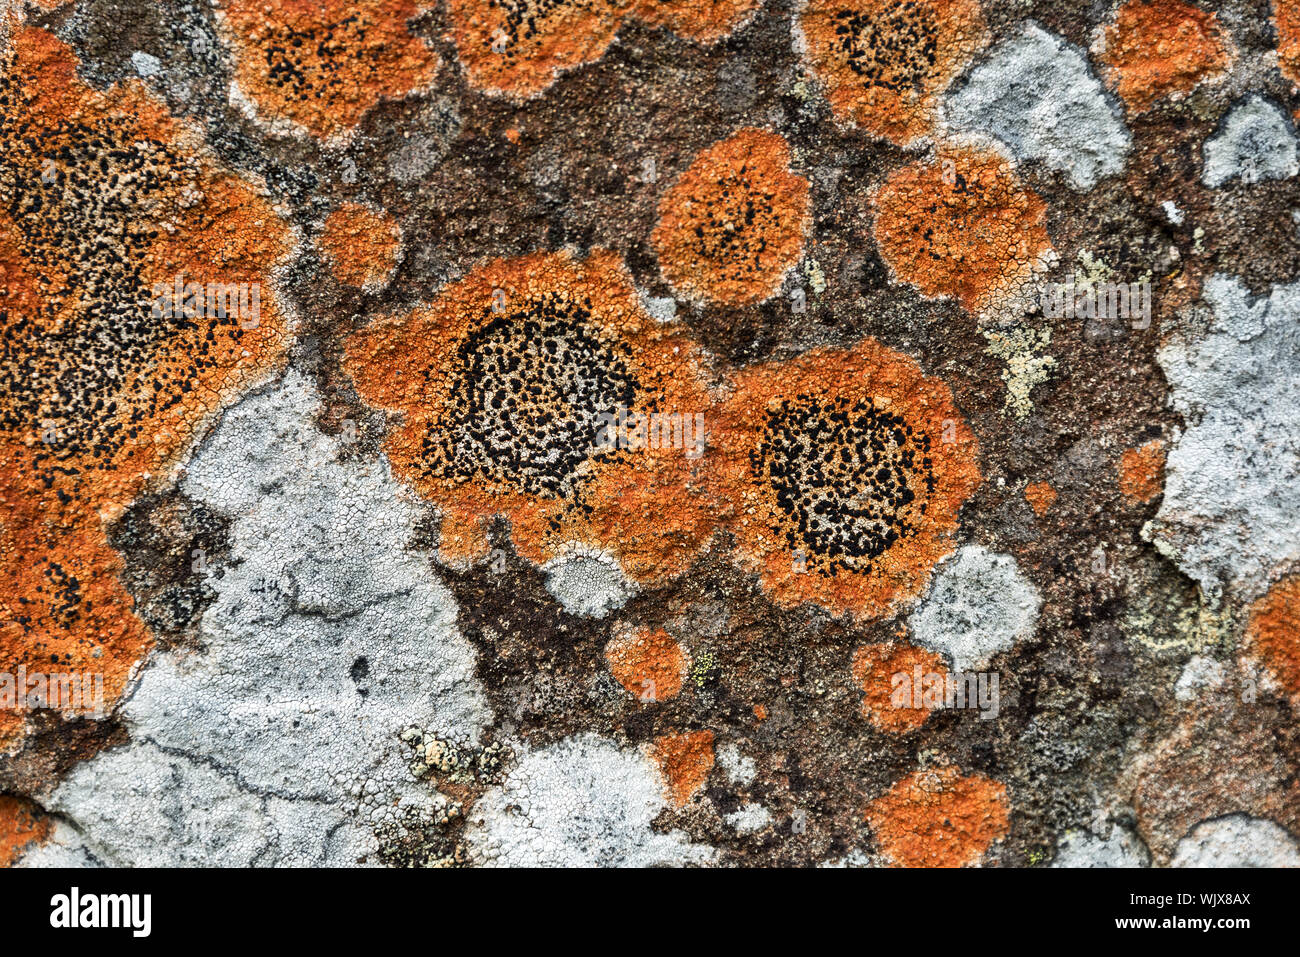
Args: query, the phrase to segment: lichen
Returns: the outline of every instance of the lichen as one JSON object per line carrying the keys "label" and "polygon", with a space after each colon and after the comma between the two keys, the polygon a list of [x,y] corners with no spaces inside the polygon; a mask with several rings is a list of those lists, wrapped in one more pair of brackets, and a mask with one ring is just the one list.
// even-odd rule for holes
{"label": "lichen", "polygon": [[1024,420],[1035,409],[1031,394],[1034,389],[1050,380],[1057,363],[1053,356],[1046,354],[1047,348],[1051,345],[1052,333],[1050,328],[1036,329],[1028,325],[1017,325],[1007,329],[994,328],[984,330],[983,334],[988,343],[985,351],[1005,364],[1001,377],[1006,386],[1006,396],[1004,406],[1006,413]]}

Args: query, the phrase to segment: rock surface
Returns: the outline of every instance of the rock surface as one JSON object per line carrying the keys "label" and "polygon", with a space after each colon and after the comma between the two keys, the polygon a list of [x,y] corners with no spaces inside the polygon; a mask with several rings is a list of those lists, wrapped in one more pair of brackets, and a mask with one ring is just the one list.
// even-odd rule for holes
{"label": "rock surface", "polygon": [[0,4],[0,815],[0,866],[1300,866],[1300,399],[1300,21],[1285,2],[1193,0],[724,0],[713,2],[19,0]]}

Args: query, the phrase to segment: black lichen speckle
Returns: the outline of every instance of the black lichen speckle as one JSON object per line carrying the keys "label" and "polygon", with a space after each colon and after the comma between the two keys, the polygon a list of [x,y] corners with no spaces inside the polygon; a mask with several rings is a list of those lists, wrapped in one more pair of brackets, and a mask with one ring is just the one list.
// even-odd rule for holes
{"label": "black lichen speckle", "polygon": [[580,479],[579,467],[590,458],[608,454],[595,447],[600,431],[597,416],[632,406],[639,390],[620,345],[604,341],[589,329],[590,304],[546,296],[519,309],[508,308],[496,317],[487,309],[484,322],[459,343],[451,393],[456,404],[455,414],[448,417],[449,429],[428,435],[423,446],[429,473],[461,481],[487,479],[540,495],[571,498]]}
{"label": "black lichen speckle", "polygon": [[770,484],[779,506],[790,521],[785,533],[789,548],[806,553],[807,562],[821,574],[833,575],[839,566],[862,570],[899,540],[915,533],[927,511],[927,497],[935,488],[927,436],[915,433],[902,417],[876,407],[870,400],[827,400],[806,394],[785,400],[768,412],[764,437],[750,459],[754,479]]}

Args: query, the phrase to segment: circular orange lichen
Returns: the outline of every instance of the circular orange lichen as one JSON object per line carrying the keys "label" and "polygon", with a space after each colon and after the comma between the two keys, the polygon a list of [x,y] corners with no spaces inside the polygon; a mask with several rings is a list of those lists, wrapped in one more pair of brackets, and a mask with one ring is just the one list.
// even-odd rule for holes
{"label": "circular orange lichen", "polygon": [[452,36],[471,85],[489,92],[522,98],[534,95],[550,86],[562,71],[599,59],[613,40],[631,0],[447,0]]}
{"label": "circular orange lichen", "polygon": [[932,770],[920,770],[899,781],[887,792],[872,803],[866,815],[882,852],[899,867],[961,867],[976,863],[993,843],[1007,834],[1009,827],[1006,787],[980,775],[961,776],[955,768],[946,767]]}
{"label": "circular orange lichen", "polygon": [[679,808],[685,806],[707,781],[715,762],[713,731],[698,731],[663,735],[655,739],[652,754],[665,780],[666,792],[673,804]]}
{"label": "circular orange lichen", "polygon": [[1118,482],[1121,493],[1128,502],[1135,504],[1145,504],[1156,498],[1163,490],[1163,474],[1166,456],[1166,446],[1162,440],[1155,439],[1138,448],[1126,450],[1121,456],[1118,466]]}
{"label": "circular orange lichen", "polygon": [[1278,37],[1278,54],[1279,68],[1283,75],[1294,83],[1300,83],[1300,5],[1293,0],[1273,0],[1274,21]]}
{"label": "circular orange lichen", "polygon": [[1267,594],[1252,605],[1247,632],[1247,645],[1250,651],[1260,657],[1265,665],[1277,676],[1287,695],[1300,698],[1300,576],[1293,576],[1277,582]]}
{"label": "circular orange lichen", "polygon": [[615,635],[605,649],[605,656],[613,675],[626,691],[646,702],[668,700],[678,695],[690,666],[690,657],[682,646],[662,629],[637,628],[624,631]]}
{"label": "circular orange lichen", "polygon": [[790,150],[783,136],[748,127],[702,151],[659,203],[659,220],[651,238],[664,277],[680,294],[692,299],[737,304],[755,303],[771,296],[800,257],[809,220],[809,188],[806,179],[789,172]]}
{"label": "circular orange lichen", "polygon": [[10,796],[0,796],[0,867],[11,867],[31,845],[43,843],[47,840],[51,831],[49,820],[41,814],[38,808],[29,802]]}
{"label": "circular orange lichen", "polygon": [[335,279],[345,285],[374,289],[383,285],[396,267],[400,250],[401,231],[392,218],[356,203],[344,203],[330,214],[317,241],[318,248],[331,260]]}
{"label": "circular orange lichen", "polygon": [[[924,706],[924,679],[931,674],[946,678],[948,673],[941,657],[927,650],[906,644],[891,643],[864,645],[854,655],[851,668],[854,679],[863,691],[862,714],[876,727],[884,731],[898,733],[914,730],[924,724],[932,709]],[[906,675],[905,687],[896,681],[896,675]]]}
{"label": "circular orange lichen", "polygon": [[709,44],[731,33],[758,4],[758,0],[543,0],[448,0],[450,33],[471,85],[490,93],[521,99],[536,95],[553,84],[561,72],[598,60],[610,45],[626,17],[633,16],[653,25],[666,26],[682,37]]}
{"label": "circular orange lichen", "polygon": [[798,18],[805,58],[826,88],[826,95],[836,119],[904,146],[931,131],[937,99],[986,41],[987,31],[977,0],[809,0]]}
{"label": "circular orange lichen", "polygon": [[1205,79],[1229,68],[1231,58],[1224,33],[1215,14],[1180,0],[1130,0],[1117,10],[1115,20],[1104,32],[1105,45],[1101,60],[1109,69],[1109,82],[1135,113],[1147,110],[1159,99],[1189,92]]}
{"label": "circular orange lichen", "polygon": [[1035,513],[1040,518],[1046,514],[1058,497],[1055,489],[1046,481],[1028,484],[1024,491],[1024,497]]}
{"label": "circular orange lichen", "polygon": [[405,417],[384,445],[396,470],[442,510],[441,554],[446,562],[462,563],[487,554],[487,520],[506,515],[518,553],[539,564],[568,553],[573,545],[593,547],[617,558],[630,576],[648,581],[684,571],[714,526],[698,476],[710,399],[703,383],[702,352],[678,330],[647,317],[618,256],[599,250],[582,262],[567,253],[541,253],[490,263],[444,289],[428,307],[375,324],[351,338],[344,362],[364,399]]}
{"label": "circular orange lichen", "polygon": [[931,161],[911,164],[892,174],[877,192],[875,235],[881,254],[896,276],[931,297],[952,296],[972,312],[995,311],[1006,303],[1024,297],[1026,288],[1049,266],[1052,249],[1046,228],[1046,207],[1042,200],[1018,180],[1009,164],[996,153],[957,148]]}
{"label": "circular orange lichen", "polygon": [[[211,166],[201,139],[178,124],[137,80],[98,93],[78,80],[73,52],[47,31],[25,28],[14,35],[0,75],[0,190],[8,199],[0,217],[0,269],[8,290],[0,312],[0,671],[101,673],[109,707],[151,640],[118,576],[122,561],[107,541],[105,529],[145,487],[151,476],[169,470],[224,401],[283,363],[287,326],[268,278],[292,250],[292,234],[255,188]],[[0,712],[0,742],[21,731],[22,712]]]}
{"label": "circular orange lichen", "polygon": [[758,573],[762,586],[784,607],[811,600],[831,610],[871,619],[884,614],[922,591],[935,564],[951,550],[960,508],[980,482],[977,441],[956,409],[946,383],[924,375],[915,360],[867,339],[848,350],[815,349],[795,359],[750,367],[736,376],[734,392],[721,408],[714,433],[719,449],[714,477],[717,501],[735,503],[730,523],[742,565]]}
{"label": "circular orange lichen", "polygon": [[396,97],[427,86],[436,74],[439,61],[423,41],[410,33],[407,23],[421,11],[416,0],[229,0],[218,8],[235,47],[235,79],[239,90],[272,120],[285,118],[324,140],[337,138],[357,125],[366,112],[387,96]]}

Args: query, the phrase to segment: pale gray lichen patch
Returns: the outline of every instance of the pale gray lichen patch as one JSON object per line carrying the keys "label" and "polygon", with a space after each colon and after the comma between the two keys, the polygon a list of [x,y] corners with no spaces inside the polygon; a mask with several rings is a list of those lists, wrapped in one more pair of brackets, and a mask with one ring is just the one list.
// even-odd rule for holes
{"label": "pale gray lichen patch", "polygon": [[974,544],[962,548],[940,568],[926,598],[910,617],[909,625],[917,642],[947,657],[955,671],[972,671],[985,667],[993,656],[1032,634],[1036,626],[1041,600],[1033,584],[1025,577],[1012,557],[991,552]]}
{"label": "pale gray lichen patch", "polygon": [[635,587],[625,575],[613,557],[594,549],[574,548],[542,566],[546,575],[545,588],[570,614],[590,618],[601,618],[622,607],[635,591]]}
{"label": "pale gray lichen patch", "polygon": [[405,186],[416,184],[437,167],[460,132],[462,122],[458,107],[452,99],[435,98],[424,105],[413,119],[417,130],[426,131],[404,136],[388,160],[389,171],[394,180]]}
{"label": "pale gray lichen patch", "polygon": [[473,744],[491,713],[474,674],[474,648],[459,634],[453,597],[432,575],[427,560],[407,549],[420,513],[393,479],[385,461],[339,460],[339,441],[321,434],[313,420],[318,398],[305,378],[291,372],[281,384],[253,396],[231,409],[188,466],[184,492],[230,519],[230,564],[209,577],[217,596],[199,624],[200,651],[178,648],[156,653],[120,710],[132,742],[77,766],[47,799],[46,806],[75,822],[88,849],[102,860],[129,865],[350,864],[377,851],[374,833],[405,804],[429,802],[429,790],[410,775],[399,733],[412,724]]}
{"label": "pale gray lichen patch", "polygon": [[67,849],[71,854],[88,853],[108,866],[248,866],[268,864],[302,865],[343,862],[330,853],[333,838],[345,821],[342,812],[307,799],[311,806],[307,811],[312,827],[292,807],[299,799],[276,799],[273,790],[260,791],[241,782],[236,769],[226,768],[200,754],[171,753],[154,743],[141,741],[121,749],[107,751],[77,767],[46,802],[46,807],[75,821],[81,844]]}
{"label": "pale gray lichen patch", "polygon": [[161,61],[156,57],[144,51],[135,51],[131,57],[132,65],[139,76],[146,78],[158,74],[161,70]]}
{"label": "pale gray lichen patch", "polygon": [[761,805],[752,802],[743,805],[735,811],[725,816],[726,823],[739,834],[751,834],[763,831],[771,824],[772,817],[769,811]]}
{"label": "pale gray lichen patch", "polygon": [[1300,437],[1294,425],[1300,418],[1300,401],[1293,384],[1300,380],[1300,283],[1274,287],[1270,296],[1252,299],[1241,282],[1218,274],[1205,283],[1204,297],[1214,313],[1209,329],[1199,332],[1179,330],[1157,355],[1171,385],[1173,406],[1187,420],[1187,430],[1173,445],[1167,460],[1164,495],[1159,512],[1142,533],[1213,597],[1226,589],[1247,598],[1258,597],[1278,568],[1300,556]]}
{"label": "pale gray lichen patch", "polygon": [[1018,35],[998,46],[986,61],[972,70],[966,83],[954,89],[945,102],[944,117],[955,130],[990,135],[1005,144],[1019,160],[1041,161],[1048,168],[1065,172],[1073,189],[1090,190],[1101,178],[1121,172],[1133,144],[1115,102],[1092,73],[1082,51],[1031,21]]}
{"label": "pale gray lichen patch", "polygon": [[465,835],[476,861],[487,866],[656,866],[706,862],[714,856],[711,848],[692,844],[681,832],[657,833],[652,827],[653,819],[667,807],[662,778],[650,758],[640,750],[627,750],[594,735],[584,734],[525,754],[501,786],[489,790],[473,808]]}
{"label": "pale gray lichen patch", "polygon": [[1219,187],[1236,177],[1246,184],[1267,180],[1287,179],[1300,172],[1295,134],[1290,121],[1279,106],[1254,95],[1246,102],[1235,107],[1228,115],[1219,131],[1205,142],[1203,181],[1209,187]]}
{"label": "pale gray lichen patch", "polygon": [[1057,854],[1051,866],[1055,868],[1126,868],[1151,866],[1151,854],[1141,839],[1129,829],[1119,825],[1112,825],[1108,836],[1100,836],[1088,831],[1070,831],[1063,835],[1058,846]]}
{"label": "pale gray lichen patch", "polygon": [[1233,814],[1198,824],[1177,846],[1171,866],[1193,868],[1216,867],[1300,867],[1300,845],[1294,836],[1272,821],[1241,814]]}
{"label": "pale gray lichen patch", "polygon": [[718,763],[731,783],[742,786],[746,786],[752,783],[757,773],[756,763],[753,758],[743,754],[735,743],[728,743],[717,749],[716,757]]}
{"label": "pale gray lichen patch", "polygon": [[658,322],[663,323],[671,323],[676,319],[677,303],[673,297],[658,297],[651,295],[642,289],[638,289],[639,298],[648,315]]}

